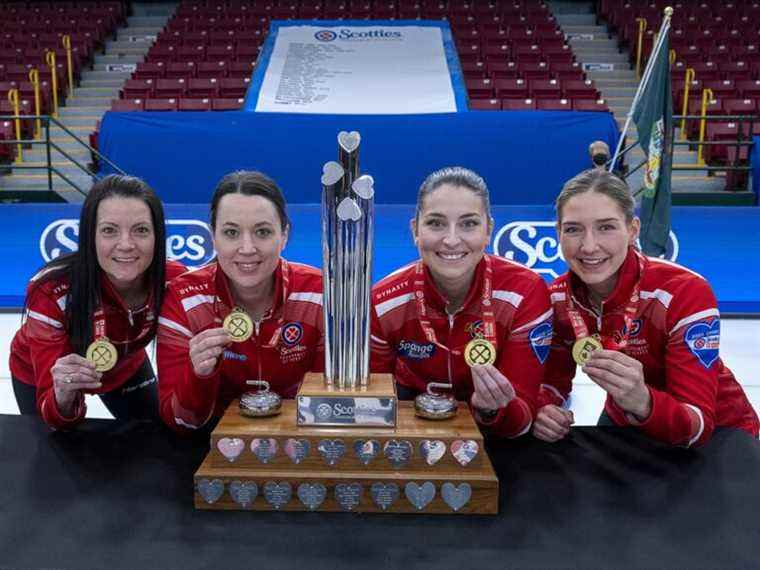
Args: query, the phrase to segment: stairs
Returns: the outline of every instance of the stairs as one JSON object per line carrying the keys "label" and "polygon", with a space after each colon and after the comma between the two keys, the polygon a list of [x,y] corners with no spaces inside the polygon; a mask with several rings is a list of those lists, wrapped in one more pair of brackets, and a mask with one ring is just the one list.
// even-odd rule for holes
{"label": "stairs", "polygon": [[[105,112],[110,108],[111,101],[119,97],[119,91],[124,82],[131,74],[130,67],[143,60],[155,37],[163,28],[176,9],[177,3],[147,4],[134,3],[133,8],[134,15],[128,18],[126,27],[118,29],[115,37],[106,42],[104,53],[95,55],[92,69],[83,71],[80,84],[75,88],[73,97],[68,98],[64,107],[60,107],[58,121],[83,142],[78,141],[58,126],[51,124],[50,130],[51,140],[79,164],[86,167],[91,161],[90,151],[83,143],[89,144],[88,138]],[[48,191],[48,174],[45,170],[31,171],[10,167],[10,174],[0,175],[0,200],[11,201],[53,201],[83,202],[84,194],[53,173],[53,196]],[[93,177],[55,149],[51,149],[51,164],[85,192],[92,186]],[[24,166],[47,166],[47,157],[45,145],[33,145],[24,151]]]}
{"label": "stairs", "polygon": [[[587,71],[588,78],[593,80],[612,112],[622,131],[638,85],[638,80],[630,62],[628,53],[620,51],[616,37],[610,34],[606,26],[598,22],[593,10],[593,2],[558,0],[548,2],[562,29],[567,36],[577,60],[583,64],[601,64],[600,69]],[[697,152],[686,147],[676,146],[673,154],[672,203],[678,205],[753,205],[755,195],[751,192],[732,192],[724,190],[725,173],[710,176],[706,170],[678,171],[679,167],[697,165]],[[637,146],[627,154],[626,162],[631,170],[644,160],[644,152]],[[634,191],[643,185],[643,167],[626,180]],[[627,132],[627,144],[637,141],[638,136],[635,125],[631,124]]]}

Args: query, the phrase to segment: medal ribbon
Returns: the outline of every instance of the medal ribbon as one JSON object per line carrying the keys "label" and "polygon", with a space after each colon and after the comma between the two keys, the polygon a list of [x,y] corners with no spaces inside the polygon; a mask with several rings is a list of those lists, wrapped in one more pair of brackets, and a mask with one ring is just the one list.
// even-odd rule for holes
{"label": "medal ribbon", "polygon": [[[620,350],[626,346],[632,327],[633,321],[636,315],[640,298],[640,279],[643,274],[644,264],[643,257],[637,253],[635,253],[638,262],[639,276],[633,288],[628,302],[624,310],[624,328],[625,332],[619,341],[609,338],[609,342],[612,346],[611,350]],[[588,328],[579,311],[575,305],[570,289],[569,279],[565,281],[564,290],[567,306],[567,311],[575,336],[579,340],[589,336]]]}
{"label": "medal ribbon", "polygon": [[[490,258],[484,254],[484,272],[481,302],[484,334],[484,338],[496,348],[497,344],[496,339],[495,316],[492,304],[492,291],[493,271]],[[425,280],[423,262],[418,261],[415,267],[414,288],[414,295],[417,306],[420,324],[428,341],[446,350],[450,349],[437,341],[437,337],[428,317],[426,305],[424,299],[424,288]]]}

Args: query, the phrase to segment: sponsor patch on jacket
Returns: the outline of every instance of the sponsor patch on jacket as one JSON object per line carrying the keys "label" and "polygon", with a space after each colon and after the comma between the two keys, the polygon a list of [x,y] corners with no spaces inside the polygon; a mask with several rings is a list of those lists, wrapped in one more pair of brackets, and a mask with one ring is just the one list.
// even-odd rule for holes
{"label": "sponsor patch on jacket", "polygon": [[552,326],[551,322],[543,322],[532,329],[529,334],[529,340],[534,354],[541,364],[544,364],[549,353],[552,340]]}
{"label": "sponsor patch on jacket", "polygon": [[430,358],[434,354],[436,347],[434,343],[418,343],[405,340],[401,340],[398,345],[397,349],[398,355],[414,360],[421,360]]}
{"label": "sponsor patch on jacket", "polygon": [[282,339],[284,344],[289,347],[293,347],[299,343],[303,336],[303,328],[301,324],[297,322],[291,322],[284,325],[282,331]]}
{"label": "sponsor patch on jacket", "polygon": [[237,360],[243,362],[247,360],[247,356],[230,350],[225,350],[223,353],[223,358],[227,360]]}
{"label": "sponsor patch on jacket", "polygon": [[714,319],[710,322],[698,322],[691,325],[686,331],[684,335],[684,340],[688,348],[697,358],[705,368],[709,368],[718,358],[719,354],[720,334],[720,323],[719,319]]}
{"label": "sponsor patch on jacket", "polygon": [[472,339],[484,337],[484,329],[482,320],[478,320],[468,323],[465,327],[465,332],[467,332]]}

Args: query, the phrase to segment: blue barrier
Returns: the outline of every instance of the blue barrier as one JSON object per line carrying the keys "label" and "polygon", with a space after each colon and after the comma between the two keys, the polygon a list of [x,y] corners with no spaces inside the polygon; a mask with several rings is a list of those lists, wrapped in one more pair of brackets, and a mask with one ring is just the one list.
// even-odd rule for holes
{"label": "blue barrier", "polygon": [[337,133],[342,130],[357,130],[362,134],[361,171],[375,176],[378,204],[408,204],[414,202],[419,185],[428,173],[447,165],[462,165],[480,172],[491,188],[493,204],[551,204],[565,181],[590,165],[587,147],[592,140],[602,139],[614,149],[618,135],[618,128],[610,113],[586,112],[469,112],[452,114],[361,116],[233,112],[221,113],[124,113],[106,112],[99,137],[100,151],[126,172],[144,178],[166,203],[207,203],[216,184],[225,173],[240,169],[259,169],[274,178],[283,189],[290,203],[316,203],[322,190],[319,181],[323,164],[337,157]]}
{"label": "blue barrier", "polygon": [[[673,231],[667,257],[705,276],[711,282],[722,312],[760,314],[760,289],[754,282],[754,272],[760,264],[760,208],[676,207],[672,210]],[[21,307],[28,279],[45,260],[76,248],[79,205],[7,205],[0,209],[0,223],[6,237],[0,245],[0,255],[6,264],[4,279],[0,281],[0,307]],[[554,213],[550,206],[499,206],[492,211],[496,223],[490,250],[530,266],[549,281],[566,269],[559,253],[554,232]],[[208,214],[208,205],[166,205],[168,219],[167,252],[190,266],[200,265],[213,257],[211,237],[204,222]],[[408,225],[415,209],[410,205],[379,205],[377,211],[375,261],[375,280],[417,257]],[[288,207],[293,227],[285,254],[286,258],[319,266],[321,262],[319,205],[297,204]]]}
{"label": "blue barrier", "polygon": [[752,169],[751,173],[752,175],[752,189],[756,196],[755,203],[760,205],[760,137],[753,137],[754,144],[750,158]]}

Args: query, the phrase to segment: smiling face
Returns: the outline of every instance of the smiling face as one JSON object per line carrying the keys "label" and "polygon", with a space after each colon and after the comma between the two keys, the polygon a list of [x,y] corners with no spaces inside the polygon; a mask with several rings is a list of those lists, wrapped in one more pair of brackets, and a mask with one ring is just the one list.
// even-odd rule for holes
{"label": "smiling face", "polygon": [[612,292],[617,282],[618,271],[626,258],[629,246],[635,243],[638,236],[640,224],[638,217],[627,223],[625,213],[614,199],[593,190],[572,196],[563,206],[557,228],[563,256],[573,272],[597,294],[604,298]]}
{"label": "smiling face", "polygon": [[251,196],[238,193],[231,193],[223,196],[218,203],[215,220],[214,235],[214,243],[217,253],[218,263],[228,278],[232,289],[240,298],[248,298],[256,294],[258,289],[267,287],[279,262],[280,255],[286,244],[288,232],[282,230],[280,218],[273,203],[264,197],[255,195]]}
{"label": "smiling face", "polygon": [[150,210],[147,204],[139,199],[113,196],[102,200],[98,206],[96,218],[95,241],[97,260],[101,268],[118,291],[123,293],[141,284],[143,276],[153,260],[155,245],[155,233]]}
{"label": "smiling face", "polygon": [[423,263],[428,267],[435,282],[444,293],[464,292],[468,289],[476,267],[482,258],[486,247],[490,240],[491,222],[482,199],[466,187],[443,184],[424,198],[418,218],[412,221],[412,231]]}

